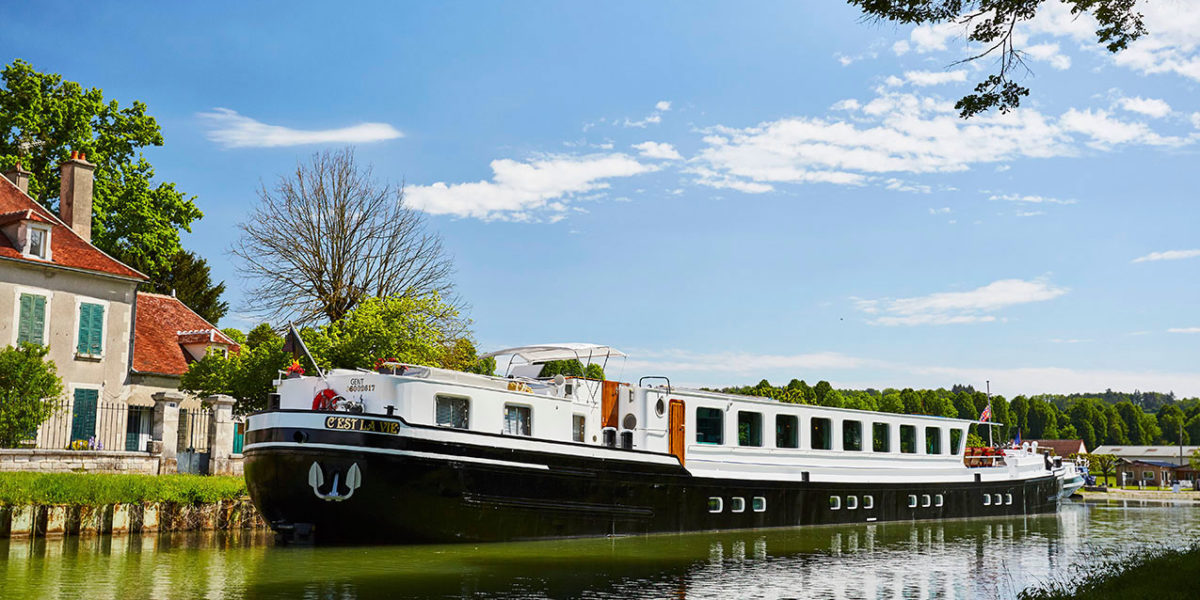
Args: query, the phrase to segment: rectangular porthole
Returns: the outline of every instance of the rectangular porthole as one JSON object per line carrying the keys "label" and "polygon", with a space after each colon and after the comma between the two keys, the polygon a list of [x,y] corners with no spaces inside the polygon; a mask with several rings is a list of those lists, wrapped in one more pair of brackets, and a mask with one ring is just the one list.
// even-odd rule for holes
{"label": "rectangular porthole", "polygon": [[798,417],[790,415],[776,415],[776,446],[780,448],[798,448],[799,445]]}
{"label": "rectangular porthole", "polygon": [[841,506],[841,496],[829,496],[829,506],[830,510],[840,510]]}
{"label": "rectangular porthole", "polygon": [[902,453],[916,453],[916,427],[911,425],[900,425],[900,449]]}
{"label": "rectangular porthole", "polygon": [[993,503],[996,505],[1001,505],[1002,503],[1002,495],[998,493],[994,494],[994,498]]}
{"label": "rectangular porthole", "polygon": [[757,412],[742,411],[738,411],[738,446],[762,446],[762,414]]}
{"label": "rectangular porthole", "polygon": [[848,451],[862,451],[862,422],[847,420],[842,422],[843,436],[843,450]]}
{"label": "rectangular porthole", "polygon": [[890,425],[887,423],[874,422],[872,427],[873,435],[873,452],[890,452]]}
{"label": "rectangular porthole", "polygon": [[873,495],[864,495],[863,498],[863,510],[870,510],[874,508]]}
{"label": "rectangular porthole", "polygon": [[811,435],[810,440],[812,449],[824,450],[828,450],[832,448],[831,442],[832,438],[832,421],[827,418],[813,417],[811,420]]}
{"label": "rectangular porthole", "polygon": [[931,507],[931,496],[925,493],[922,497],[922,504],[921,502],[922,507]]}
{"label": "rectangular porthole", "polygon": [[1007,494],[1005,494],[1005,504],[1008,505],[1012,505],[1013,502],[1011,493]]}
{"label": "rectangular porthole", "polygon": [[937,494],[934,498],[934,505],[937,507],[942,507],[944,503],[944,498],[942,494]]}
{"label": "rectangular porthole", "polygon": [[858,496],[847,496],[847,510],[856,510],[858,507]]}
{"label": "rectangular porthole", "polygon": [[765,497],[754,497],[752,500],[752,510],[755,512],[765,512],[766,508],[766,501]]}
{"label": "rectangular porthole", "polygon": [[708,512],[713,513],[718,513],[722,512],[723,508],[723,501],[721,497],[710,497],[708,500]]}
{"label": "rectangular porthole", "polygon": [[699,407],[696,412],[697,433],[696,438],[697,443],[706,444],[723,444],[723,411],[713,408]]}
{"label": "rectangular porthole", "polygon": [[983,503],[986,507],[987,506],[991,505],[991,495],[989,494],[984,494],[983,497]]}
{"label": "rectangular porthole", "polygon": [[745,508],[745,502],[744,498],[740,497],[732,497],[731,500],[731,512],[735,513],[739,513],[744,512]]}
{"label": "rectangular porthole", "polygon": [[916,508],[918,504],[918,500],[916,495],[908,495],[908,508]]}

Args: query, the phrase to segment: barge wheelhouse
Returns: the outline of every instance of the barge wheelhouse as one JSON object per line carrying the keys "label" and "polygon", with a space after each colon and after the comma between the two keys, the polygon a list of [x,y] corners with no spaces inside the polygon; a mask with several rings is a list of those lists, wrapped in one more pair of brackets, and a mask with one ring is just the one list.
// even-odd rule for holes
{"label": "barge wheelhouse", "polygon": [[572,377],[539,378],[541,366],[551,360],[624,356],[614,349],[586,344],[556,344],[502,350],[522,360],[506,378],[388,363],[375,371],[335,370],[321,377],[282,378],[267,410],[250,416],[244,450],[246,479],[252,499],[274,529],[289,538],[397,543],[507,540],[1029,514],[1055,510],[1060,485],[1042,457],[1028,448],[1005,450],[992,456],[964,456],[968,420],[781,403],[773,400],[677,388],[646,377],[637,384]]}

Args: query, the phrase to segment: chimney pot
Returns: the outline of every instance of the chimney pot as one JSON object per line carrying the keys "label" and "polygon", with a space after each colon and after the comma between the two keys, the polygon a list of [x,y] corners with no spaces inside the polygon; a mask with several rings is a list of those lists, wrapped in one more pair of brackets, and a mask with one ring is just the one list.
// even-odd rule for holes
{"label": "chimney pot", "polygon": [[91,237],[93,178],[94,165],[85,161],[79,152],[73,151],[71,160],[64,162],[60,168],[61,175],[60,202],[59,210],[62,220],[86,241],[90,243]]}

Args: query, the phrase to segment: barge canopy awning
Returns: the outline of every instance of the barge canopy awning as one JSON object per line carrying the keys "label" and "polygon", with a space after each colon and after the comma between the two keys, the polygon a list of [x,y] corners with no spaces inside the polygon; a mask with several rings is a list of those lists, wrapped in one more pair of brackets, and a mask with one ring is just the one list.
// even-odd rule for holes
{"label": "barge canopy awning", "polygon": [[483,354],[481,358],[493,357],[503,355],[510,355],[518,357],[529,363],[541,363],[549,361],[578,359],[582,361],[592,361],[614,357],[627,357],[625,353],[605,345],[586,343],[552,343],[517,347],[504,349]]}

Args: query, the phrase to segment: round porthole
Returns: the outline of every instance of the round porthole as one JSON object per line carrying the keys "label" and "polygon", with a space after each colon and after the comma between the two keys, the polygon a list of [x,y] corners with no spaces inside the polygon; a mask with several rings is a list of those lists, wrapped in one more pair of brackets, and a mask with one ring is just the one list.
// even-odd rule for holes
{"label": "round porthole", "polygon": [[635,429],[637,424],[637,420],[634,414],[630,413],[625,415],[623,422],[624,429],[631,430]]}
{"label": "round porthole", "polygon": [[655,407],[656,413],[660,417],[664,415],[665,411],[665,405],[664,400],[660,398],[657,402]]}

